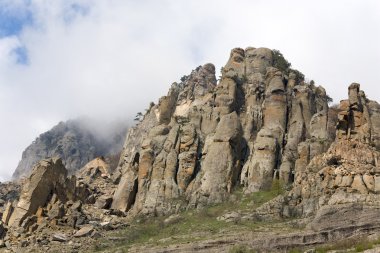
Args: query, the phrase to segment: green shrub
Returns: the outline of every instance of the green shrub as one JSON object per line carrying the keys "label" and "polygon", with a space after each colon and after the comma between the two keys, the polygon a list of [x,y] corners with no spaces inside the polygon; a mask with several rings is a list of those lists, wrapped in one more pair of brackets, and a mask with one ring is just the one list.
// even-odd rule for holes
{"label": "green shrub", "polygon": [[288,76],[290,73],[294,73],[296,76],[296,82],[301,82],[305,80],[305,78],[304,74],[297,70],[291,68],[291,63],[286,60],[282,53],[278,50],[274,49],[273,51],[272,49],[273,59],[273,66],[281,71],[285,72]]}
{"label": "green shrub", "polygon": [[305,77],[303,73],[297,70],[290,68],[289,67],[288,71],[286,71],[287,74],[292,73],[294,73],[296,76],[296,82],[301,82],[305,80]]}
{"label": "green shrub", "polygon": [[285,186],[282,180],[278,179],[274,179],[272,182],[271,190],[270,191],[274,193],[272,194],[278,195],[283,194],[285,190]]}
{"label": "green shrub", "polygon": [[273,66],[281,71],[287,72],[291,65],[291,63],[286,60],[283,55],[279,50],[274,49],[273,51],[272,49],[273,57]]}

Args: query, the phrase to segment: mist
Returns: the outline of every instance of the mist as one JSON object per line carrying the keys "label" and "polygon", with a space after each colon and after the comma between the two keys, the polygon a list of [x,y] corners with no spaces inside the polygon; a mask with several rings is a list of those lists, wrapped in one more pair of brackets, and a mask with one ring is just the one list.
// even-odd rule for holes
{"label": "mist", "polygon": [[[210,62],[219,70],[228,59],[230,50],[235,47],[266,47],[280,50],[288,60],[308,78],[325,87],[328,93],[336,102],[347,97],[347,86],[353,82],[359,82],[370,99],[380,100],[377,86],[380,82],[377,68],[380,57],[380,3],[376,1],[317,1],[313,2],[297,0],[285,1],[219,1],[188,1],[114,0],[108,1],[76,0],[0,0],[0,80],[0,139],[0,180],[9,179],[21,157],[21,153],[39,134],[48,130],[59,122],[84,116],[102,121],[96,127],[104,125],[117,119],[131,121],[138,112],[143,112],[151,101],[156,102],[160,96],[165,95],[171,84],[198,66]],[[108,131],[104,129],[98,133],[107,135]]]}

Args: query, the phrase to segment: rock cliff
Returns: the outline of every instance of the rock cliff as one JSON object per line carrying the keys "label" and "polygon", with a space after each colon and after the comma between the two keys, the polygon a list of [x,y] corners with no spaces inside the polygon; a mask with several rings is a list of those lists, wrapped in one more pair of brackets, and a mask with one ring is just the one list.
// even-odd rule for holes
{"label": "rock cliff", "polygon": [[340,216],[338,210],[354,210],[359,208],[361,210],[355,212],[355,217],[350,217],[358,222],[363,221],[363,217],[372,213],[376,219],[364,218],[368,222],[374,224],[377,219],[380,200],[380,190],[379,145],[378,133],[380,115],[378,103],[367,99],[359,84],[354,83],[349,86],[348,93],[350,99],[341,101],[338,110],[338,120],[336,130],[336,139],[327,151],[319,154],[310,160],[309,152],[300,152],[299,160],[309,161],[296,168],[295,181],[292,189],[289,194],[285,205],[286,215],[311,216],[317,212],[317,221],[314,225],[319,227],[337,225],[326,222],[321,222],[321,216],[331,215]]}
{"label": "rock cliff", "polygon": [[[334,137],[328,126],[335,123],[333,117],[329,117],[328,97],[322,87],[304,82],[302,74],[277,63],[286,60],[268,48],[235,48],[231,52],[228,62],[222,69],[222,75],[218,85],[215,76],[215,67],[211,64],[200,66],[179,83],[174,83],[166,96],[162,97],[157,105],[152,105],[141,122],[128,133],[118,169],[123,176],[113,199],[112,208],[133,213],[156,214],[166,214],[182,208],[196,207],[223,202],[236,187],[243,186],[246,193],[269,189],[274,179],[279,179],[288,184],[292,184],[303,161],[307,166],[307,162],[300,159],[300,152],[307,150],[309,159],[327,150]],[[180,203],[176,199],[186,200]]]}

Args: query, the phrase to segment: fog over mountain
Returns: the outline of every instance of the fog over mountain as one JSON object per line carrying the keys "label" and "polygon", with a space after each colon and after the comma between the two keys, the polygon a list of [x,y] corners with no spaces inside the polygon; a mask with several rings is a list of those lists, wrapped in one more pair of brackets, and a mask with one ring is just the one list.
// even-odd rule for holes
{"label": "fog over mountain", "polygon": [[124,143],[126,132],[128,128],[128,121],[121,121],[105,122],[99,119],[79,118],[78,119],[61,122],[50,130],[42,134],[23,151],[22,158],[12,176],[15,180],[23,177],[27,177],[36,163],[43,159],[51,157],[60,157],[68,171],[72,173],[76,172],[89,162],[97,157],[114,157],[117,161]]}

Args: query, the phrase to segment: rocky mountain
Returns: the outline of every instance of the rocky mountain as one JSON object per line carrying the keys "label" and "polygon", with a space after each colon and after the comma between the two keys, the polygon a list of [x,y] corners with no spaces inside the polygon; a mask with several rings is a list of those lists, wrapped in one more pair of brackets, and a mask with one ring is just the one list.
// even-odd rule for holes
{"label": "rocky mountain", "polygon": [[114,155],[118,154],[122,148],[127,127],[127,123],[119,121],[107,123],[94,120],[87,118],[79,118],[81,119],[71,120],[65,122],[61,122],[50,130],[42,134],[30,145],[26,148],[22,155],[22,158],[17,167],[13,175],[14,180],[23,176],[27,176],[35,164],[41,160],[50,157],[58,157],[62,158],[63,163],[70,173],[80,169],[88,162],[99,156]]}
{"label": "rocky mountain", "polygon": [[111,169],[111,161],[100,157],[94,159],[70,176],[65,166],[64,157],[47,159],[37,162],[29,177],[23,181],[0,186],[0,209],[3,214],[0,229],[0,245],[12,251],[83,252],[196,252],[315,252],[341,252],[373,248],[374,252],[380,252],[380,104],[368,99],[357,83],[348,86],[348,99],[335,106],[329,107],[330,98],[322,87],[305,81],[302,73],[290,68],[290,63],[277,51],[264,48],[232,49],[226,65],[222,68],[220,81],[216,80],[214,64],[206,64],[195,69],[178,83],[173,83],[167,95],[160,98],[157,104],[152,103],[137,125],[128,130],[117,169]]}
{"label": "rocky mountain", "polygon": [[327,150],[333,139],[334,133],[329,131],[329,125],[335,125],[335,117],[330,117],[326,92],[321,86],[305,83],[301,73],[291,69],[283,57],[266,48],[232,49],[227,65],[222,68],[222,75],[218,85],[215,76],[215,67],[210,63],[196,69],[180,83],[174,83],[167,96],[162,97],[157,105],[152,106],[140,124],[130,130],[125,144],[119,168],[123,176],[114,197],[112,208],[135,213],[154,214],[167,214],[177,209],[172,200],[180,197],[186,199],[186,208],[203,206],[223,202],[236,187],[243,186],[246,193],[269,189],[274,179],[278,179],[287,184],[293,184],[298,170],[297,163],[300,148],[305,147],[309,152],[309,159]]}

